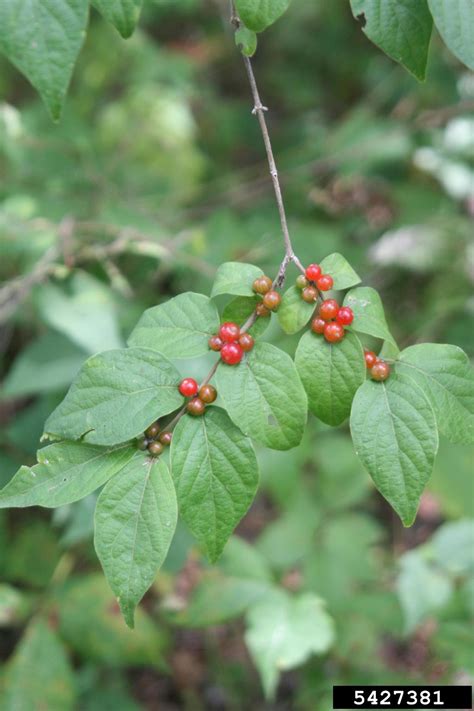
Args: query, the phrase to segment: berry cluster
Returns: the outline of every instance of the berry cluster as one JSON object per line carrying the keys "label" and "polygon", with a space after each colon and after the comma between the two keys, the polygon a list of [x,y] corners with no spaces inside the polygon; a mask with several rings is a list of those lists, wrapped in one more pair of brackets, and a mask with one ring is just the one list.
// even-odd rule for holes
{"label": "berry cluster", "polygon": [[349,326],[352,322],[354,317],[351,307],[340,307],[336,300],[332,299],[328,299],[323,301],[319,308],[318,315],[311,321],[311,330],[316,334],[323,334],[325,338],[328,342],[335,343],[339,342],[344,338],[345,332],[345,326]]}
{"label": "berry cluster", "polygon": [[217,335],[212,336],[209,340],[209,348],[214,351],[220,351],[221,360],[228,365],[237,365],[242,360],[244,353],[252,350],[254,343],[253,337],[247,332],[241,333],[239,326],[232,322],[224,322],[221,326]]}
{"label": "berry cluster", "polygon": [[304,276],[302,273],[296,280],[296,285],[301,291],[301,298],[308,303],[316,302],[318,298],[319,292],[327,291],[333,288],[334,282],[332,277],[328,274],[323,274],[321,267],[317,264],[311,264],[306,268]]}
{"label": "berry cluster", "polygon": [[145,430],[144,437],[139,444],[139,449],[146,450],[153,456],[158,456],[163,452],[165,447],[170,445],[172,438],[172,433],[168,431],[161,432],[160,422],[156,421]]}
{"label": "berry cluster", "polygon": [[269,316],[271,311],[275,311],[279,308],[281,301],[281,296],[277,291],[273,289],[273,283],[270,277],[263,275],[254,280],[252,288],[255,293],[262,296],[262,301],[257,304],[256,309],[256,315],[262,317]]}
{"label": "berry cluster", "polygon": [[197,382],[192,378],[184,378],[178,386],[180,392],[184,397],[191,398],[187,404],[186,407],[188,413],[194,416],[200,416],[204,414],[207,404],[210,404],[216,400],[217,396],[217,391],[211,384],[205,384],[199,387]]}
{"label": "berry cluster", "polygon": [[372,379],[378,382],[386,381],[389,376],[391,370],[389,364],[382,359],[378,358],[374,352],[364,349],[364,353],[366,365]]}

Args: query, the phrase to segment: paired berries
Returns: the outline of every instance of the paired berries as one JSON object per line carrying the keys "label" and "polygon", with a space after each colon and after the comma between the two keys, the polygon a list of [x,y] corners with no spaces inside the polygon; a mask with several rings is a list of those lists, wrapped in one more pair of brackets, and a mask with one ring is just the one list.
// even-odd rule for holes
{"label": "paired berries", "polygon": [[[247,332],[241,333],[238,325],[232,322],[225,322],[220,327],[218,334],[213,336],[209,340],[209,349],[220,352],[221,360],[228,365],[236,365],[241,362],[244,353],[252,350],[254,343],[253,337]],[[276,294],[279,299],[281,297],[275,292],[270,291],[264,296],[268,297],[272,294]],[[197,382],[195,392],[191,393],[191,396],[197,395]],[[268,309],[262,303],[257,306],[262,306],[269,313]],[[261,281],[265,277],[260,277]]]}
{"label": "paired berries", "polygon": [[335,299],[328,299],[323,301],[319,308],[319,314],[311,321],[311,329],[314,334],[323,334],[326,340],[331,343],[335,343],[339,342],[344,338],[345,332],[345,327],[352,323],[354,316],[351,307],[340,307]]}
{"label": "paired berries", "polygon": [[281,301],[281,296],[277,291],[273,289],[273,282],[270,277],[264,275],[257,278],[253,283],[253,291],[257,294],[262,296],[262,300],[256,307],[256,312],[257,316],[268,316],[271,311],[276,311],[280,305]]}
{"label": "paired berries", "polygon": [[376,354],[372,351],[364,349],[364,355],[366,366],[373,381],[383,382],[389,377],[391,370],[390,365],[382,359],[378,358]]}
{"label": "paired berries", "polygon": [[165,431],[161,432],[161,428],[158,421],[154,421],[145,431],[144,436],[137,445],[140,450],[147,450],[152,456],[156,457],[163,453],[165,447],[170,445],[172,438],[172,433]]}
{"label": "paired berries", "polygon": [[374,352],[367,349],[364,349],[364,356],[366,365],[368,369],[370,369],[374,366],[378,359],[376,354]]}
{"label": "paired berries", "polygon": [[253,283],[252,287],[254,292],[258,294],[263,295],[267,294],[272,288],[273,284],[271,278],[265,275],[261,275],[263,276],[257,278]]}
{"label": "paired berries", "polygon": [[209,384],[204,384],[199,389],[197,397],[193,397],[186,405],[187,412],[193,416],[201,416],[205,413],[206,405],[213,403],[217,397],[217,391],[215,387]]}
{"label": "paired berries", "polygon": [[296,280],[296,287],[301,290],[301,298],[308,303],[316,302],[320,292],[332,289],[334,284],[333,279],[329,274],[323,274],[320,265],[312,263],[305,270],[305,274],[299,275]]}
{"label": "paired berries", "polygon": [[180,393],[185,397],[192,397],[197,395],[199,387],[197,382],[192,378],[184,378],[180,383],[178,387]]}

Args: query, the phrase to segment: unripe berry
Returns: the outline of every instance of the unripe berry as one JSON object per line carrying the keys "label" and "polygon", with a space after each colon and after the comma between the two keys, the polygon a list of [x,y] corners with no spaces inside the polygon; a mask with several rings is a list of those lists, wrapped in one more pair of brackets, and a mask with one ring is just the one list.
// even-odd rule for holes
{"label": "unripe berry", "polygon": [[380,382],[385,381],[389,377],[390,373],[390,368],[389,364],[382,360],[377,360],[373,366],[370,371],[371,378],[376,381]]}
{"label": "unripe berry", "polygon": [[317,288],[321,291],[327,291],[332,289],[333,285],[334,284],[333,279],[330,275],[326,274],[324,274],[318,278],[316,282]]}
{"label": "unripe berry", "polygon": [[247,352],[253,349],[254,345],[254,339],[249,332],[244,332],[240,337],[238,342],[244,352]]}
{"label": "unripe berry", "polygon": [[226,343],[221,350],[221,358],[223,362],[229,365],[234,365],[239,364],[242,359],[244,352],[241,346],[237,343]]}
{"label": "unripe berry", "polygon": [[322,318],[317,317],[312,320],[311,325],[311,329],[314,333],[319,334],[323,334],[325,329],[326,323]]}
{"label": "unripe berry", "polygon": [[160,427],[159,423],[156,421],[150,425],[145,431],[145,436],[149,439],[153,439],[158,435],[160,431]]}
{"label": "unripe berry", "polygon": [[345,326],[349,326],[352,322],[354,318],[354,313],[350,307],[345,306],[340,308],[336,316],[337,322]]}
{"label": "unripe berry", "polygon": [[281,301],[281,297],[279,293],[275,290],[271,290],[263,296],[263,305],[268,309],[273,311],[278,309],[280,305]]}
{"label": "unripe berry", "polygon": [[303,300],[308,303],[313,303],[317,300],[318,296],[318,292],[317,291],[314,287],[310,286],[308,286],[302,290],[301,295]]}
{"label": "unripe berry", "polygon": [[145,438],[143,438],[139,440],[137,444],[138,449],[142,451],[146,450],[148,447],[148,440]]}
{"label": "unripe berry", "polygon": [[256,305],[255,312],[258,317],[269,317],[271,312],[270,311],[262,302]]}
{"label": "unripe berry", "polygon": [[230,343],[236,341],[239,337],[240,333],[240,329],[238,325],[232,322],[226,322],[221,325],[219,330],[218,335],[223,342]]}
{"label": "unripe berry", "polygon": [[320,317],[326,321],[329,321],[337,317],[340,309],[339,305],[335,299],[326,299],[321,305],[319,309],[319,313]]}
{"label": "unripe berry", "polygon": [[165,446],[169,446],[171,442],[172,438],[172,432],[164,432],[160,434],[159,438],[159,442]]}
{"label": "unripe berry", "polygon": [[210,349],[214,351],[220,351],[223,345],[223,341],[222,340],[219,336],[215,335],[209,339],[208,344]]}
{"label": "unripe berry", "polygon": [[159,455],[163,452],[164,448],[163,444],[157,441],[153,441],[149,443],[148,448],[149,453],[154,456],[158,456]]}
{"label": "unripe berry", "polygon": [[258,294],[263,295],[270,291],[272,287],[273,283],[270,277],[264,275],[257,278],[253,283],[253,291]]}
{"label": "unripe berry", "polygon": [[324,336],[327,341],[331,343],[336,343],[341,341],[344,337],[344,330],[343,326],[336,322],[326,323],[324,330]]}
{"label": "unripe berry", "polygon": [[297,277],[296,282],[296,287],[301,290],[308,286],[309,286],[309,282],[307,278],[302,274]]}
{"label": "unripe berry", "polygon": [[200,388],[199,393],[199,397],[204,403],[209,404],[215,401],[217,397],[217,392],[216,388],[209,384],[205,384]]}
{"label": "unripe berry", "polygon": [[312,263],[308,266],[305,271],[306,278],[310,281],[315,281],[320,277],[322,272],[321,267],[317,264]]}
{"label": "unripe berry", "polygon": [[192,397],[196,395],[198,391],[198,383],[192,378],[184,378],[179,385],[179,392],[185,397]]}
{"label": "unripe berry", "polygon": [[205,411],[205,404],[200,398],[196,397],[189,401],[186,406],[188,413],[194,416],[202,416]]}
{"label": "unripe berry", "polygon": [[365,349],[364,350],[364,355],[366,366],[369,370],[370,369],[374,366],[377,361],[377,357],[375,353],[372,351]]}

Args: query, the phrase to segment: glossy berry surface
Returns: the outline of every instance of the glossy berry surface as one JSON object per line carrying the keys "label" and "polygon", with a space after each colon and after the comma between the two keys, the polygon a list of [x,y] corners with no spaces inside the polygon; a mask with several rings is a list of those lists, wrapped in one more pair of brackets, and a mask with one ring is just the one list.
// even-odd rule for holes
{"label": "glossy berry surface", "polygon": [[241,346],[237,343],[226,343],[221,350],[221,358],[223,362],[229,365],[235,365],[239,363],[242,359],[244,352]]}
{"label": "glossy berry surface", "polygon": [[296,282],[296,287],[301,290],[308,286],[309,286],[309,282],[307,278],[302,274],[297,277]]}
{"label": "glossy berry surface", "polygon": [[343,339],[344,335],[344,330],[343,326],[336,322],[326,323],[324,330],[324,336],[327,341],[331,343],[335,343],[339,342]]}
{"label": "glossy berry surface", "polygon": [[321,305],[319,309],[319,313],[320,317],[326,321],[329,321],[336,318],[340,310],[339,305],[336,300],[332,299],[326,299]]}
{"label": "glossy berry surface", "polygon": [[196,397],[189,401],[186,407],[189,414],[196,416],[200,416],[204,414],[205,410],[205,404],[201,399]]}
{"label": "glossy berry surface", "polygon": [[270,316],[270,310],[262,303],[260,303],[256,305],[255,312],[257,316],[262,317],[266,317]]}
{"label": "glossy berry surface", "polygon": [[138,441],[137,446],[139,450],[143,451],[147,449],[149,444],[147,439],[146,438],[142,438],[142,439]]}
{"label": "glossy berry surface", "polygon": [[169,446],[171,442],[172,438],[172,432],[164,432],[160,434],[159,438],[159,442],[165,446]]}
{"label": "glossy berry surface", "polygon": [[209,404],[215,401],[217,397],[217,391],[215,387],[209,384],[204,384],[199,390],[199,397],[204,403]]}
{"label": "glossy berry surface", "polygon": [[240,334],[240,329],[238,325],[232,322],[224,322],[220,327],[218,335],[223,342],[230,343],[235,341],[239,338]]}
{"label": "glossy berry surface", "polygon": [[349,307],[341,307],[338,312],[336,316],[336,320],[342,325],[347,326],[351,324],[354,318],[353,310]]}
{"label": "glossy berry surface", "polygon": [[331,289],[332,289],[334,282],[333,283],[333,278],[329,275],[326,274],[319,277],[316,282],[317,288],[321,291],[327,291]]}
{"label": "glossy berry surface", "polygon": [[382,360],[377,360],[373,366],[370,371],[371,378],[376,381],[379,382],[385,381],[390,375],[390,368],[389,364]]}
{"label": "glossy berry surface", "polygon": [[246,352],[250,351],[254,347],[254,343],[255,343],[254,339],[250,334],[246,332],[241,335],[238,342],[244,352]]}
{"label": "glossy berry surface", "polygon": [[270,277],[264,275],[257,278],[253,283],[253,291],[258,294],[263,295],[270,291],[272,287],[273,283]]}
{"label": "glossy berry surface", "polygon": [[164,448],[163,444],[159,442],[155,441],[149,443],[148,447],[148,451],[154,456],[158,456],[159,455],[163,452]]}
{"label": "glossy berry surface", "polygon": [[317,300],[318,296],[318,292],[317,291],[314,287],[310,286],[308,286],[302,290],[301,295],[303,300],[308,303],[313,303]]}
{"label": "glossy berry surface", "polygon": [[198,391],[198,383],[192,378],[184,378],[179,385],[179,392],[185,397],[192,397],[196,395]]}
{"label": "glossy berry surface", "polygon": [[376,354],[372,351],[365,349],[364,350],[364,356],[367,369],[371,369],[375,364],[377,360],[377,358]]}
{"label": "glossy berry surface", "polygon": [[159,433],[160,431],[160,427],[158,423],[159,422],[153,422],[145,431],[145,436],[150,439],[154,439]]}
{"label": "glossy berry surface", "polygon": [[263,304],[267,309],[272,310],[277,310],[281,302],[281,296],[276,290],[272,290],[264,295],[263,300]]}
{"label": "glossy berry surface", "polygon": [[306,278],[310,281],[315,281],[321,276],[322,272],[321,267],[317,264],[312,263],[308,266],[305,271]]}
{"label": "glossy berry surface", "polygon": [[311,329],[314,333],[319,334],[323,334],[326,325],[326,321],[321,318],[317,317],[312,320],[311,325]]}
{"label": "glossy berry surface", "polygon": [[210,349],[214,351],[220,351],[222,347],[223,343],[222,339],[219,336],[215,335],[209,339],[208,344]]}

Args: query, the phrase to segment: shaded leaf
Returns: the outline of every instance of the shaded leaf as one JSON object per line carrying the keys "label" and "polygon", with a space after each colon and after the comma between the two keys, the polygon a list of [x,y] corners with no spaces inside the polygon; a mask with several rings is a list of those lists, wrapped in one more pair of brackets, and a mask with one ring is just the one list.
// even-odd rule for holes
{"label": "shaded leaf", "polygon": [[249,297],[255,295],[252,286],[255,279],[263,275],[262,270],[254,265],[238,262],[227,262],[220,265],[217,271],[210,297],[214,297],[221,294],[230,294],[238,296],[245,296]]}
{"label": "shaded leaf", "polygon": [[436,27],[444,41],[454,55],[470,69],[474,71],[474,6],[471,0],[431,0],[427,0]]}
{"label": "shaded leaf", "polygon": [[260,32],[264,30],[272,24],[286,11],[290,4],[290,0],[236,0],[236,7],[240,17],[247,27],[256,32]]}
{"label": "shaded leaf", "polygon": [[[250,315],[254,312],[257,305],[261,300],[258,296],[254,295],[253,297],[249,297],[239,296],[231,300],[225,307],[222,314],[222,322],[229,321],[242,325],[246,322]],[[255,339],[262,335],[270,324],[272,318],[268,317],[259,317],[248,331]]]}
{"label": "shaded leaf", "polygon": [[309,321],[316,308],[316,304],[307,303],[302,299],[301,292],[296,286],[291,286],[283,295],[281,303],[277,313],[278,318],[281,328],[288,334],[294,334],[301,330]]}
{"label": "shaded leaf", "polygon": [[123,38],[128,38],[132,35],[139,18],[142,4],[141,0],[93,0],[93,4],[106,20],[115,26]]}

